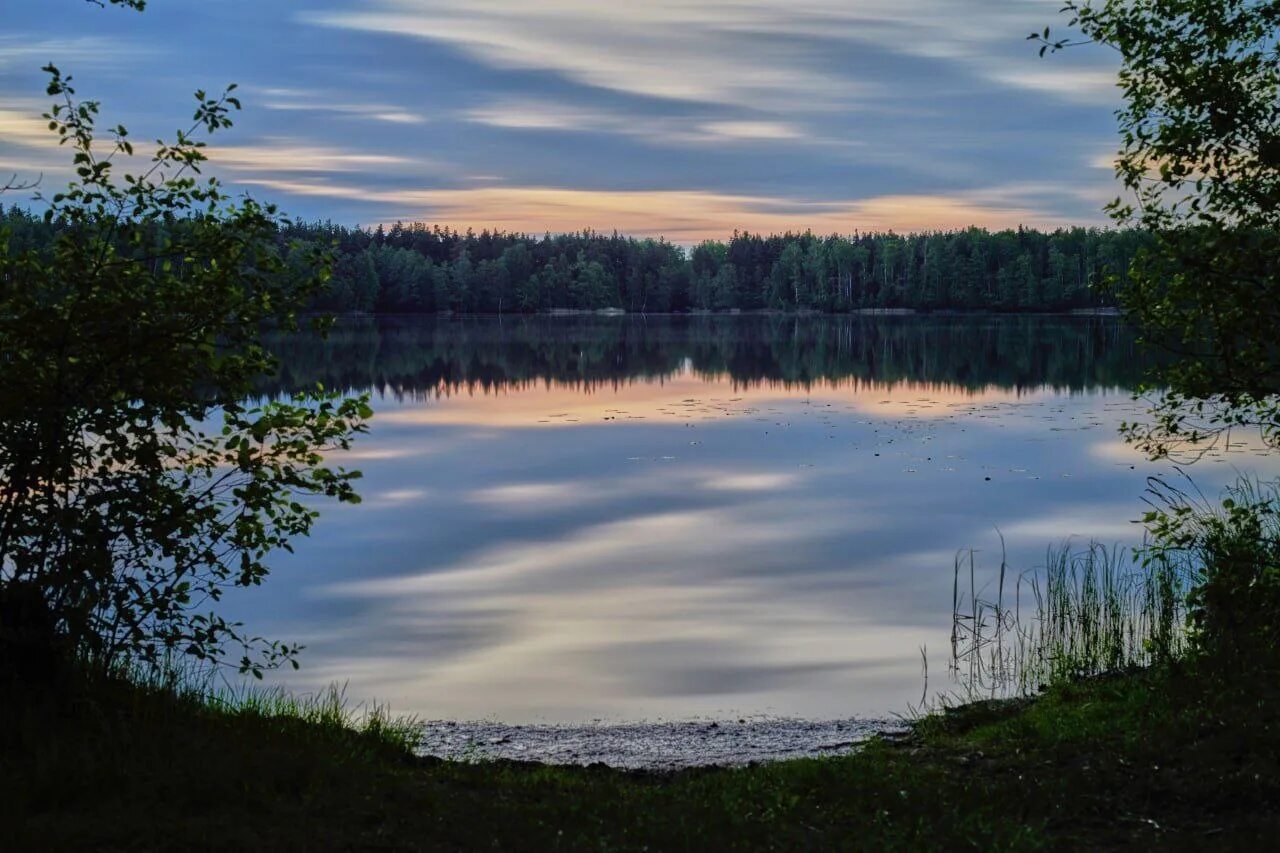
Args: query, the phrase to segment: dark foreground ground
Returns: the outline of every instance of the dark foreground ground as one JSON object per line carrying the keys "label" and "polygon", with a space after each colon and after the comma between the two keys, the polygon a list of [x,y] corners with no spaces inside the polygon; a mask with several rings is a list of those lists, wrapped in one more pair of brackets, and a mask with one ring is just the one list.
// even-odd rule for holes
{"label": "dark foreground ground", "polygon": [[1212,678],[1183,671],[1138,673],[1055,689],[1033,702],[980,704],[925,719],[905,738],[874,741],[858,754],[739,768],[663,773],[496,763],[468,764],[416,758],[393,737],[256,711],[214,711],[190,700],[117,682],[9,690],[0,722],[0,850],[90,850],[793,849],[944,849],[1051,848],[1271,849],[1280,834],[1280,686],[1275,678]]}

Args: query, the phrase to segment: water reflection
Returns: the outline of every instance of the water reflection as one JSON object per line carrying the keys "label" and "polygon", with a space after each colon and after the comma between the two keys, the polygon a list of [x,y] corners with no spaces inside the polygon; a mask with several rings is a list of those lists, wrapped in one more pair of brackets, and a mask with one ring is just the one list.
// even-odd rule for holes
{"label": "water reflection", "polygon": [[291,335],[275,343],[284,365],[273,392],[323,382],[327,387],[350,390],[374,389],[397,398],[444,396],[551,385],[583,391],[628,384],[659,382],[687,373],[701,380],[730,379],[734,388],[774,385],[804,388],[819,384],[890,387],[906,384],[973,391],[991,388],[1073,390],[1132,387],[1141,380],[1144,363],[1131,332],[1111,318],[1033,317],[879,317],[685,316],[681,317],[448,319],[395,317],[344,321],[324,339],[312,334]]}
{"label": "water reflection", "polygon": [[[1142,375],[1131,337],[1114,321],[1059,318],[591,319],[412,321],[346,323],[326,342],[302,336],[281,342],[286,361],[279,386],[310,383],[375,391],[375,428],[352,457],[365,474],[362,506],[327,510],[313,538],[282,559],[267,586],[235,601],[240,615],[265,635],[306,642],[303,671],[287,679],[299,689],[348,680],[350,693],[432,717],[562,721],[767,713],[822,718],[897,712],[920,694],[920,645],[928,646],[941,668],[950,624],[952,556],[961,547],[995,548],[997,526],[1005,533],[1014,565],[1033,565],[1049,543],[1071,534],[1132,542],[1145,477],[1156,470],[1119,444],[1114,427],[1137,411],[1127,389]],[[1226,464],[1204,468],[1206,486],[1233,475]]]}

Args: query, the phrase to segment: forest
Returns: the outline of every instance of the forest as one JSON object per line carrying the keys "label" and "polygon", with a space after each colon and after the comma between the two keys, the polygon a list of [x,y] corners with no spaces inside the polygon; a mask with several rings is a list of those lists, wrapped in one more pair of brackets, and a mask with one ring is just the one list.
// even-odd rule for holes
{"label": "forest", "polygon": [[[891,233],[820,236],[808,232],[766,236],[736,231],[728,241],[705,241],[689,249],[665,241],[589,231],[541,236],[485,230],[478,232],[417,223],[370,229],[333,224],[293,222],[279,228],[279,241],[300,268],[317,245],[337,251],[331,280],[312,306],[316,310],[346,313],[514,313],[614,309],[635,313],[706,311],[807,311],[833,313],[885,308],[921,310],[1060,311],[1114,306],[1114,293],[1098,285],[1116,275],[1122,287],[1133,255],[1152,238],[1144,231],[1076,227],[1047,232],[1022,228],[995,232],[977,228],[902,235]],[[50,243],[60,225],[15,206],[0,213],[18,247]]]}

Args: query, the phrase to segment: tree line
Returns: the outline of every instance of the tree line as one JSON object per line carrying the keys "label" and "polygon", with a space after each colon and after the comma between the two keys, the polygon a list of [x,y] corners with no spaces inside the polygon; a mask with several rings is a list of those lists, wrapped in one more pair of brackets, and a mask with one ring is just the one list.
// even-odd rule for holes
{"label": "tree line", "polygon": [[[1152,241],[1146,231],[1075,228],[1046,232],[1023,228],[993,232],[979,228],[900,235],[889,233],[819,236],[809,232],[766,236],[736,231],[728,241],[707,240],[689,249],[667,242],[591,231],[542,236],[496,231],[464,231],[418,223],[368,229],[334,224],[291,222],[281,227],[279,239],[289,261],[302,272],[318,247],[336,251],[331,280],[312,306],[317,311],[399,313],[533,313],[560,310],[618,309],[636,313],[745,310],[847,312],[868,309],[1055,311],[1113,306],[1114,293],[1099,285],[1110,276],[1123,283],[1133,257]],[[18,241],[50,241],[58,226],[15,206],[0,214]]]}
{"label": "tree line", "polygon": [[889,233],[822,237],[809,232],[768,235],[735,232],[728,241],[707,240],[688,250],[665,241],[586,231],[541,237],[496,231],[466,232],[418,223],[369,230],[326,224],[294,224],[287,236],[300,244],[331,243],[339,250],[332,283],[319,308],[336,311],[399,312],[531,313],[561,309],[621,309],[632,313],[740,310],[843,312],[872,308],[1034,311],[1104,307],[1115,303],[1097,286],[1107,275],[1123,275],[1134,255],[1149,239],[1143,232],[1074,228],[1048,233],[1027,229],[992,232],[981,229],[901,235]]}

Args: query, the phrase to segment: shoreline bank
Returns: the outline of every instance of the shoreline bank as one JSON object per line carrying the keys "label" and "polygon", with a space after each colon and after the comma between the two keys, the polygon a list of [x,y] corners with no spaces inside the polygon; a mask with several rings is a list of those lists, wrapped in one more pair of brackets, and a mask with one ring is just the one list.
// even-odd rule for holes
{"label": "shoreline bank", "polygon": [[384,850],[489,849],[706,849],[708,842],[725,849],[953,849],[957,842],[980,849],[1066,849],[1170,848],[1264,849],[1280,829],[1280,695],[1271,672],[1231,677],[1180,666],[1058,685],[1032,700],[978,702],[914,720],[903,735],[874,737],[861,748],[830,756],[766,762],[744,767],[641,770],[537,764],[524,760],[444,760],[413,755],[393,722],[382,717],[354,727],[341,710],[209,703],[123,682],[92,683],[48,693],[29,685],[0,711],[0,796],[12,849],[371,849]]}

